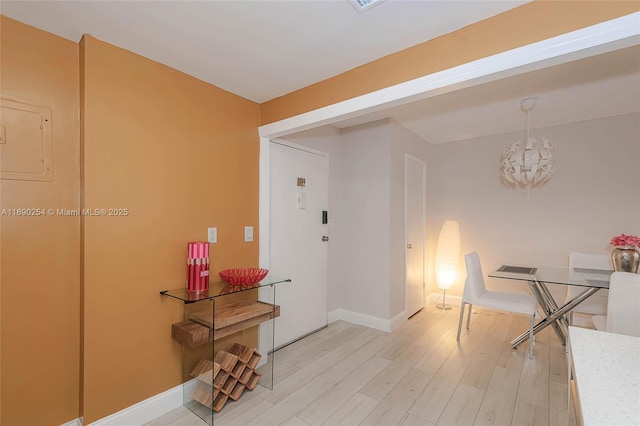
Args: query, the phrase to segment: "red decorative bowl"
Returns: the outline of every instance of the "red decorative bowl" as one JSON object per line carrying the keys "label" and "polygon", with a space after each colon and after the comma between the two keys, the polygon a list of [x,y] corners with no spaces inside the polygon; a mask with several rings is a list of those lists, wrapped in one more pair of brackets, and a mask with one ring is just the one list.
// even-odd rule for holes
{"label": "red decorative bowl", "polygon": [[263,268],[231,268],[219,272],[220,277],[227,283],[235,285],[251,285],[259,282],[268,274],[268,270]]}

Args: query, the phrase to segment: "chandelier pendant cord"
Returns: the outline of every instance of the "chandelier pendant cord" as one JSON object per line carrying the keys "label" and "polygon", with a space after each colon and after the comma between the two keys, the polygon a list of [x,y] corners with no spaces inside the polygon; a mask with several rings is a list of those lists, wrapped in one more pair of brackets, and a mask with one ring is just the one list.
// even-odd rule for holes
{"label": "chandelier pendant cord", "polygon": [[[523,165],[526,157],[527,146],[529,142],[530,132],[529,119],[529,115],[530,109],[527,108],[525,112],[525,135],[524,144],[522,152],[523,160]],[[531,181],[529,181],[526,187],[526,202],[530,201]]]}

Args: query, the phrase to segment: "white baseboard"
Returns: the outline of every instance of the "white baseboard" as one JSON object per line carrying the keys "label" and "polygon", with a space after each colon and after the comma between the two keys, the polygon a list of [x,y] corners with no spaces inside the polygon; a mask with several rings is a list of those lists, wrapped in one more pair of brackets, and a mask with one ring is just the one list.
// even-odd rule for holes
{"label": "white baseboard", "polygon": [[391,332],[406,320],[404,311],[390,319],[386,319],[373,316],[356,312],[343,309],[336,309],[328,313],[328,319],[329,323],[339,320],[341,320],[387,332]]}
{"label": "white baseboard", "polygon": [[63,424],[60,426],[83,426],[82,419],[80,418],[78,418]]}
{"label": "white baseboard", "polygon": [[132,426],[141,425],[159,417],[178,407],[183,406],[183,384],[177,386],[124,409],[90,424],[90,426]]}
{"label": "white baseboard", "polygon": [[403,311],[391,318],[390,323],[390,330],[388,331],[393,331],[397,328],[402,324],[407,321],[407,316],[406,311]]}
{"label": "white baseboard", "polygon": [[336,321],[341,319],[340,317],[342,309],[334,309],[336,310],[329,311],[327,315],[328,317],[328,323],[332,323]]}

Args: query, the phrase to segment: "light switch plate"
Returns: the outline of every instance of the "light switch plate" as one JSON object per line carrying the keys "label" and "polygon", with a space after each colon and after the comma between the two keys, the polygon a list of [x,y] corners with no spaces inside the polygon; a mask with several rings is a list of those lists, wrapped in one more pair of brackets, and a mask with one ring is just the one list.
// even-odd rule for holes
{"label": "light switch plate", "polygon": [[244,239],[245,242],[252,242],[253,240],[253,226],[245,226]]}
{"label": "light switch plate", "polygon": [[296,204],[298,209],[306,209],[307,203],[307,194],[304,192],[298,192],[296,195]]}

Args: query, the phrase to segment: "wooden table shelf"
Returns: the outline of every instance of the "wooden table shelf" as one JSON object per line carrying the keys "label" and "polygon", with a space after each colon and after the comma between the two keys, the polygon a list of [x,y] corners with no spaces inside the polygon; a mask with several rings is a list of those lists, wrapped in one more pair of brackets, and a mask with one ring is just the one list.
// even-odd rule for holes
{"label": "wooden table shelf", "polygon": [[280,306],[258,301],[243,300],[218,307],[214,315],[210,310],[192,313],[188,320],[173,324],[172,329],[172,336],[181,343],[189,347],[193,347],[208,343],[254,326],[280,316]]}

